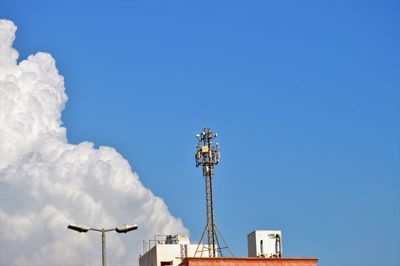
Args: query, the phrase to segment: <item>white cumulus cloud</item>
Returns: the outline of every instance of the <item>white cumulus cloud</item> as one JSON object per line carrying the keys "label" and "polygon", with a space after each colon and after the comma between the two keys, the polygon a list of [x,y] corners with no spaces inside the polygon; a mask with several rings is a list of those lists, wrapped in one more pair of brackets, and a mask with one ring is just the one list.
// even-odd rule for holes
{"label": "white cumulus cloud", "polygon": [[66,129],[62,127],[61,114],[67,100],[63,77],[59,74],[54,60],[50,54],[40,52],[17,64],[18,53],[12,46],[15,38],[16,26],[9,20],[0,20],[0,265],[99,265],[101,260],[101,235],[93,231],[83,235],[65,228],[69,223],[84,223],[97,228],[108,228],[127,223],[139,223],[139,230],[125,234],[107,233],[107,254],[109,264],[137,265],[143,239],[150,239],[155,234],[189,234],[179,218],[172,217],[162,199],[143,186],[137,174],[132,171],[130,165],[115,149],[108,147],[95,148],[91,142],[84,142],[77,145],[69,144],[66,135]]}

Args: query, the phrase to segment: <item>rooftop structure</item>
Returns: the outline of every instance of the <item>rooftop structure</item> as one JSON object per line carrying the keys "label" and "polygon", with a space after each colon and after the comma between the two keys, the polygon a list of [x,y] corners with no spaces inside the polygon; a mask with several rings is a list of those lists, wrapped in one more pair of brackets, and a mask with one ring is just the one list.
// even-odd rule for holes
{"label": "rooftop structure", "polygon": [[282,258],[282,233],[278,230],[256,230],[248,235],[248,242],[249,258],[219,257],[210,257],[207,252],[211,250],[207,247],[199,247],[206,252],[201,253],[195,251],[198,249],[198,244],[190,244],[189,239],[185,236],[163,236],[163,238],[156,237],[148,242],[153,244],[143,256],[139,257],[139,266],[164,266],[168,265],[177,266],[204,266],[208,265],[219,266],[293,266],[316,266],[318,261],[316,258]]}
{"label": "rooftop structure", "polygon": [[[197,244],[191,244],[187,236],[171,235],[164,236],[157,236],[153,239],[148,241],[149,246],[147,251],[139,258],[139,266],[163,266],[170,265],[177,266],[187,257],[203,257],[201,256],[209,257],[208,250],[211,250],[207,247],[200,246]],[[196,251],[199,248],[204,251],[201,253]]]}
{"label": "rooftop structure", "polygon": [[256,230],[248,235],[248,257],[257,257],[274,258],[278,258],[282,257],[282,234],[280,230]]}

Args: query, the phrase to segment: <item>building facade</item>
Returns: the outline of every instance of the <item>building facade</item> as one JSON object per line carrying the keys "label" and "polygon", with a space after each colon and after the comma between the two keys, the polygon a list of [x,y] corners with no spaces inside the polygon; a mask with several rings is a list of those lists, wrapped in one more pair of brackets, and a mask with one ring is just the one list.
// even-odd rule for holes
{"label": "building facade", "polygon": [[220,258],[185,258],[179,266],[205,266],[209,265],[216,266],[316,266],[319,259],[313,258],[232,258],[222,257]]}

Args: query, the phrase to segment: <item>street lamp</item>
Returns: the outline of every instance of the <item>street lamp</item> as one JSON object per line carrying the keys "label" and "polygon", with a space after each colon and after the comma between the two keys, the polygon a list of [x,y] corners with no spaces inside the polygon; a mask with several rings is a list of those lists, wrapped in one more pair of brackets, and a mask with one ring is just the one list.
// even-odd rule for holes
{"label": "street lamp", "polygon": [[80,233],[85,233],[89,231],[90,230],[94,231],[101,232],[102,242],[102,266],[106,266],[106,252],[105,247],[106,249],[106,243],[105,234],[106,232],[115,231],[118,233],[126,233],[130,231],[136,230],[139,226],[135,224],[126,224],[115,228],[107,229],[98,229],[79,224],[71,224],[66,228],[77,231]]}

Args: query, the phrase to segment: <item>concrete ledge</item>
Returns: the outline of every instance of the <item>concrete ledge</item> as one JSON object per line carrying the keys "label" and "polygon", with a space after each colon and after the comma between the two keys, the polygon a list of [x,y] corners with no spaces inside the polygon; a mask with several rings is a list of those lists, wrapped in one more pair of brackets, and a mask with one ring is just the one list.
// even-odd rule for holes
{"label": "concrete ledge", "polygon": [[261,266],[317,266],[318,258],[238,258],[224,257],[222,258],[185,258],[179,266],[204,266],[208,265],[217,266],[254,266],[252,265]]}

